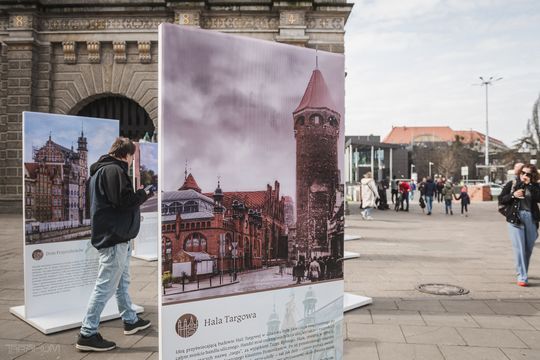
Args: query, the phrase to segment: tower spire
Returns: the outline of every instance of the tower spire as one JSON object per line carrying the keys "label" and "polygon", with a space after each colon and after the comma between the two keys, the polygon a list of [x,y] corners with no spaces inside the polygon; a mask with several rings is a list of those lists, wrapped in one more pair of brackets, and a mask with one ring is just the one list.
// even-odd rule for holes
{"label": "tower spire", "polygon": [[186,159],[185,164],[185,180],[187,179],[188,173],[188,169],[187,171],[188,167],[188,162]]}
{"label": "tower spire", "polygon": [[314,68],[318,69],[318,44],[316,47],[316,67]]}

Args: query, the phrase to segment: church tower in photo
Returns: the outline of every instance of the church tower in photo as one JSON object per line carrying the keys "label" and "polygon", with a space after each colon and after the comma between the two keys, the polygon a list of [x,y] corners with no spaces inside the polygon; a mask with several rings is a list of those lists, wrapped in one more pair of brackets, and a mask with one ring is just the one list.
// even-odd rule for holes
{"label": "church tower in photo", "polygon": [[328,255],[331,249],[328,237],[328,221],[332,215],[336,197],[336,191],[340,183],[338,164],[338,149],[338,145],[341,116],[337,111],[322,73],[319,69],[314,69],[300,104],[293,113],[296,144],[296,197],[297,241],[300,252],[305,253],[307,257],[315,256]]}

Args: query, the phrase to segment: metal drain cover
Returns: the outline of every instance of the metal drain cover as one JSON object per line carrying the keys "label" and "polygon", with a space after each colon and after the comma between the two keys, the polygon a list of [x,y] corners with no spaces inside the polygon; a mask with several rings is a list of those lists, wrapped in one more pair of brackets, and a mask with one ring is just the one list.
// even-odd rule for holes
{"label": "metal drain cover", "polygon": [[449,296],[458,295],[464,295],[469,293],[469,290],[463,288],[458,286],[446,284],[423,284],[416,286],[416,290],[425,293],[436,295],[451,295]]}

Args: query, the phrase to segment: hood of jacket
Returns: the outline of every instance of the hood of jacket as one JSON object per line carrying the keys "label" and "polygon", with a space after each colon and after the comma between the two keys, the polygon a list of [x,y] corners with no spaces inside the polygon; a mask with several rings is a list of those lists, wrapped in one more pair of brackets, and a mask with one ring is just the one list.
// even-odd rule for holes
{"label": "hood of jacket", "polygon": [[97,171],[103,167],[108,165],[115,164],[121,167],[127,172],[128,170],[128,164],[125,162],[117,159],[109,155],[102,155],[98,160],[98,161],[90,166],[90,176],[93,176]]}

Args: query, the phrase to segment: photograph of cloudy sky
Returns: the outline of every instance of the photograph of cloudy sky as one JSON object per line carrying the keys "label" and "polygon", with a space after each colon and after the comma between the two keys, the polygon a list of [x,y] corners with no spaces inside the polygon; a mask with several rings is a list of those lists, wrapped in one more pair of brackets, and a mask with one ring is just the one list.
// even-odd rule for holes
{"label": "photograph of cloudy sky", "polygon": [[[240,191],[260,190],[277,180],[281,183],[281,193],[295,198],[295,174],[296,152],[292,114],[301,101],[313,71],[318,66],[329,88],[338,113],[344,114],[344,88],[343,55],[335,54],[254,39],[236,37],[226,34],[204,31],[182,27],[183,31],[166,31],[172,24],[164,24],[162,45],[167,53],[183,54],[176,57],[165,57],[162,61],[162,73],[168,75],[161,80],[162,103],[160,136],[165,146],[162,153],[165,175],[162,181],[162,191],[177,190],[184,182],[185,161],[203,192],[214,191],[219,175],[224,191]],[[340,137],[343,144],[343,130],[344,118],[342,115]],[[339,157],[339,169],[343,169],[343,158]]]}

